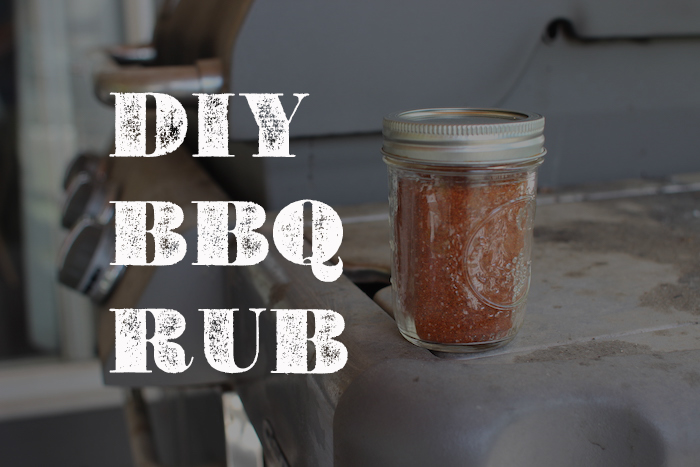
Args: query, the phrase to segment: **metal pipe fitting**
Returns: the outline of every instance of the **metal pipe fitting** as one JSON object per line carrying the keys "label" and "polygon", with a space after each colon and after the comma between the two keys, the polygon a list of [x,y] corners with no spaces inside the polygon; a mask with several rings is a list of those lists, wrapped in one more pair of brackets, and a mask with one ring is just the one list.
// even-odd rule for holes
{"label": "metal pipe fitting", "polygon": [[113,105],[115,98],[109,93],[118,92],[124,93],[149,92],[165,93],[177,98],[184,106],[191,106],[196,105],[197,99],[192,93],[215,93],[222,90],[224,83],[222,62],[218,59],[206,59],[197,61],[195,65],[179,66],[145,67],[119,67],[98,73],[95,78],[95,91],[97,96],[102,102]]}

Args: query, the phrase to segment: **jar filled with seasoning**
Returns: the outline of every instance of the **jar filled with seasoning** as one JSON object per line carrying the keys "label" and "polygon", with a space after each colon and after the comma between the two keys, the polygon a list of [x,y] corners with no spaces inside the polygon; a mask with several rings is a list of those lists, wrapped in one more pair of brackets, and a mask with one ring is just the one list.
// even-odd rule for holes
{"label": "jar filled with seasoning", "polygon": [[537,176],[537,169],[544,157],[544,118],[538,114],[490,109],[446,108],[415,110],[393,114],[385,118],[383,127],[384,141],[382,151],[388,168],[391,233],[393,308],[398,327],[405,339],[419,346],[442,352],[472,352],[500,347],[513,339],[523,320],[530,280],[530,270]]}

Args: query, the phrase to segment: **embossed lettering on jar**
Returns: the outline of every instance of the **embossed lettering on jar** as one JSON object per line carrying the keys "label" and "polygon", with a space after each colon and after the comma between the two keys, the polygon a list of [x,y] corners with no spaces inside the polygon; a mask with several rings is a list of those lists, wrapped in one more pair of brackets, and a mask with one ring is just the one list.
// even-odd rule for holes
{"label": "embossed lettering on jar", "polygon": [[392,231],[391,245],[393,253],[392,276],[394,314],[400,331],[411,343],[434,350],[452,352],[470,352],[498,347],[512,340],[522,323],[529,285],[537,170],[545,153],[543,145],[544,118],[537,114],[487,109],[426,109],[399,113],[385,118],[383,154],[389,170],[389,195]]}

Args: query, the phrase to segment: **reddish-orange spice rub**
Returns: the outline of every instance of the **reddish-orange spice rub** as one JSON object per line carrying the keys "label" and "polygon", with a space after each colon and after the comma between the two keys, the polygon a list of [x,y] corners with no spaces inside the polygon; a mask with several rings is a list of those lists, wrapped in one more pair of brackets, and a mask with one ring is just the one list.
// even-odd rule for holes
{"label": "reddish-orange spice rub", "polygon": [[524,303],[529,281],[530,255],[536,176],[534,170],[528,172],[504,173],[495,176],[463,171],[459,174],[435,171],[429,173],[405,172],[393,178],[396,192],[394,231],[396,301],[405,311],[407,320],[413,319],[417,336],[421,340],[440,343],[482,343],[502,340],[515,334],[513,315]]}

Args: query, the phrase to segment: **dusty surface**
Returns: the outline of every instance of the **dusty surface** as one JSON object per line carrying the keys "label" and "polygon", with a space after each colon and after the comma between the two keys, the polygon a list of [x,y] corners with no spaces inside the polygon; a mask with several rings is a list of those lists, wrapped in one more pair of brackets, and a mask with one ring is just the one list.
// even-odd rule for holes
{"label": "dusty surface", "polygon": [[[595,252],[622,252],[638,258],[675,266],[680,274],[675,283],[662,283],[638,297],[640,305],[652,307],[661,311],[678,310],[700,315],[700,192],[672,195],[652,196],[610,201],[603,201],[594,203],[616,217],[614,222],[585,220],[572,221],[536,227],[535,232],[536,241],[540,242],[569,244],[573,247]],[[579,277],[587,271],[573,270],[566,274],[570,277]]]}
{"label": "dusty surface", "polygon": [[559,360],[580,360],[584,363],[592,361],[599,360],[604,357],[649,353],[650,348],[646,345],[635,344],[619,340],[612,340],[610,341],[591,341],[587,343],[579,343],[566,345],[562,345],[538,350],[525,355],[521,355],[514,358],[514,363],[544,362]]}

